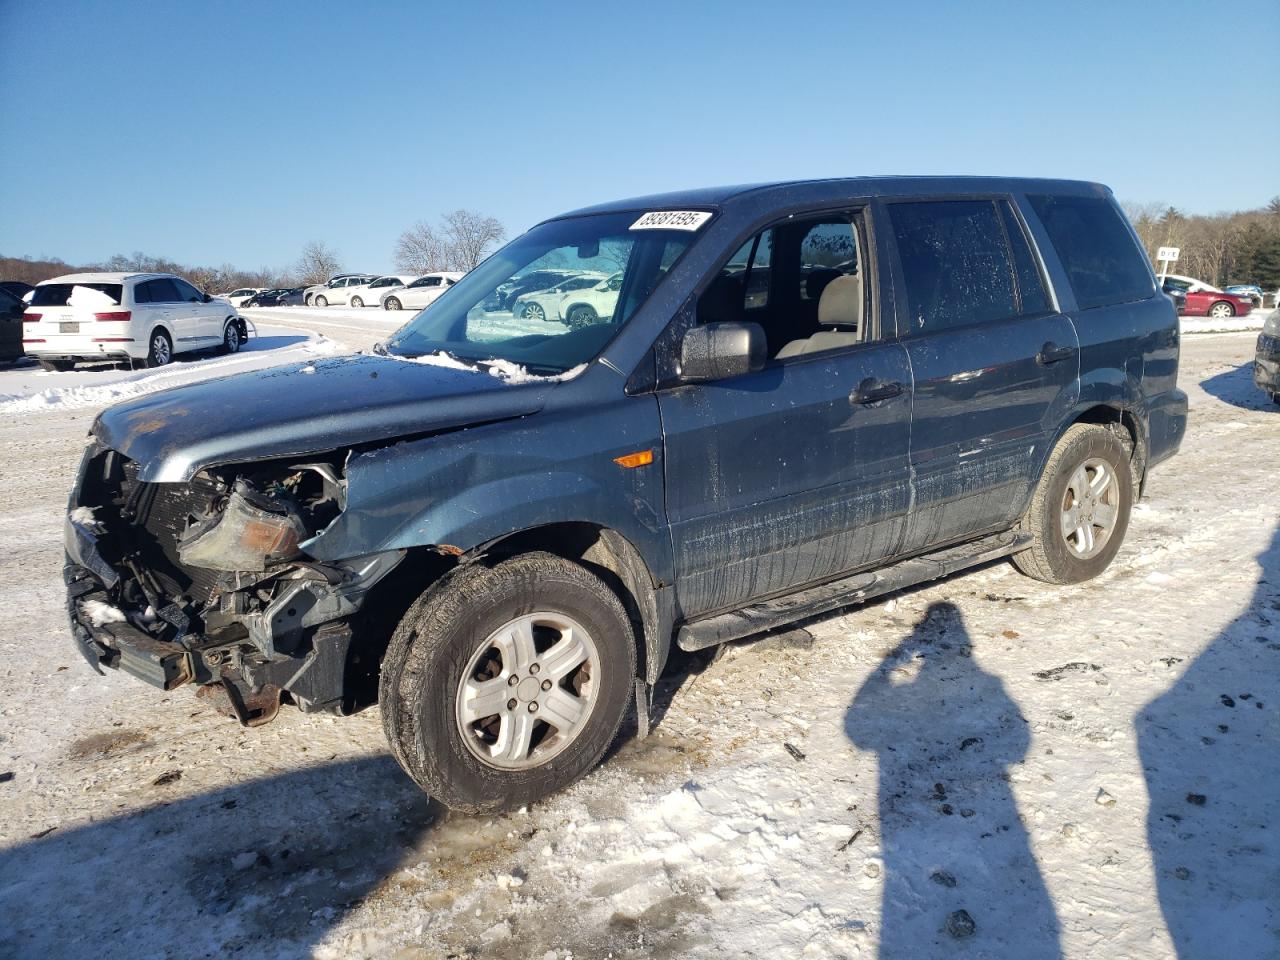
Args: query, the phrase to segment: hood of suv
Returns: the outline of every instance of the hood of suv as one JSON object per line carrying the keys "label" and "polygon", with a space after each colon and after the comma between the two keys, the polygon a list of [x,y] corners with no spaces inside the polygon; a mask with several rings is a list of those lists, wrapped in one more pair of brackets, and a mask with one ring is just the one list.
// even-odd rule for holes
{"label": "hood of suv", "polygon": [[481,369],[462,369],[377,356],[347,356],[248,372],[155,393],[111,407],[99,416],[92,430],[98,441],[139,463],[139,479],[150,482],[184,482],[201,469],[218,464],[314,454],[350,446],[528,415],[540,410],[555,380],[509,383]]}

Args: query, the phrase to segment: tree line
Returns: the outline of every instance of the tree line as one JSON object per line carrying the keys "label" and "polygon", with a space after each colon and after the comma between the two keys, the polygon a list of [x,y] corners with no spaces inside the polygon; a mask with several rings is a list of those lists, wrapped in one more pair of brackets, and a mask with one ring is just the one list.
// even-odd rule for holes
{"label": "tree line", "polygon": [[[57,258],[42,259],[0,255],[0,279],[21,281],[33,284],[61,275],[80,272],[169,273],[185,277],[199,288],[211,292],[224,292],[243,287],[290,287],[322,283],[345,268],[343,258],[322,240],[308,242],[295,261],[283,268],[262,267],[256,270],[244,269],[227,262],[219,266],[193,266],[139,252],[128,255],[119,254],[100,262],[74,265]],[[468,272],[495,250],[507,236],[504,226],[496,219],[470,210],[459,209],[445,215],[436,226],[420,221],[400,235],[394,248],[395,267],[407,274],[417,275],[442,270]]]}
{"label": "tree line", "polygon": [[1208,215],[1190,215],[1163,203],[1121,203],[1153,263],[1159,246],[1180,247],[1179,260],[1170,267],[1170,272],[1193,277],[1218,287],[1239,283],[1257,283],[1268,293],[1280,288],[1280,195],[1260,209]]}
{"label": "tree line", "polygon": [[[1160,246],[1180,247],[1180,259],[1171,270],[1221,287],[1233,283],[1256,283],[1269,291],[1280,288],[1280,195],[1259,209],[1194,216],[1162,203],[1121,203],[1152,262]],[[179,274],[207,291],[221,292],[242,287],[282,287],[322,283],[345,268],[343,259],[322,240],[306,244],[296,261],[282,269],[246,270],[227,263],[215,267],[186,265],[138,252],[128,255],[118,254],[103,262],[73,266],[61,260],[0,256],[0,278],[35,283],[63,274],[75,272],[158,272]],[[475,267],[506,239],[506,228],[495,218],[461,208],[443,216],[436,224],[419,221],[399,235],[392,256],[397,270],[414,275],[443,270],[465,272]]]}

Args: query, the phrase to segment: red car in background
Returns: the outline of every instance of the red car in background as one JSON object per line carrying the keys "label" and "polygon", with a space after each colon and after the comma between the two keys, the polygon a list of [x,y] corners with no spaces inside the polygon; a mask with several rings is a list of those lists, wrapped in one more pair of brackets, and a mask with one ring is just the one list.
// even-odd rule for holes
{"label": "red car in background", "polygon": [[1179,314],[1191,316],[1209,316],[1219,319],[1250,314],[1254,304],[1250,298],[1233,294],[1210,288],[1191,288],[1186,284],[1167,277],[1163,284],[1164,291],[1175,297]]}

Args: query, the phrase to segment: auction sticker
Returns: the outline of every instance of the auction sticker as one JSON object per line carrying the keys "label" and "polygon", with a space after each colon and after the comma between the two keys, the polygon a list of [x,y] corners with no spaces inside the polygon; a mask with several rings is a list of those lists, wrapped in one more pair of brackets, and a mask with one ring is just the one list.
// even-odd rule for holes
{"label": "auction sticker", "polygon": [[712,213],[703,211],[652,211],[643,215],[631,225],[630,230],[653,229],[670,229],[692,231],[696,231],[712,217]]}

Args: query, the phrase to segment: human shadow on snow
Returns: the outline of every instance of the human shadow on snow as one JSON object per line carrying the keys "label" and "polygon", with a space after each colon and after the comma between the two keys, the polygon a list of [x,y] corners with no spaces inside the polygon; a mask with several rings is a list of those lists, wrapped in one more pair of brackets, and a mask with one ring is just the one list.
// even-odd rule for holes
{"label": "human shadow on snow", "polygon": [[59,831],[0,852],[0,957],[173,956],[311,956],[315,943],[398,868],[436,821],[440,810],[403,773],[388,755],[319,764]]}
{"label": "human shadow on snow", "polygon": [[1135,716],[1139,753],[1149,790],[1148,831],[1157,891],[1169,934],[1181,960],[1255,959],[1280,957],[1280,526],[1267,549],[1258,558],[1259,570],[1248,566],[1239,576],[1258,579],[1249,605],[1187,666],[1173,686]]}
{"label": "human shadow on snow", "polygon": [[934,603],[906,638],[888,654],[856,694],[844,720],[847,735],[857,747],[876,751],[879,758],[879,824],[883,854],[883,886],[879,956],[884,960],[957,957],[958,939],[968,941],[977,955],[1032,960],[1061,957],[1059,925],[1008,782],[1008,768],[1021,763],[1031,740],[1027,723],[998,678],[983,671],[973,659],[971,641],[959,610],[951,603]]}

